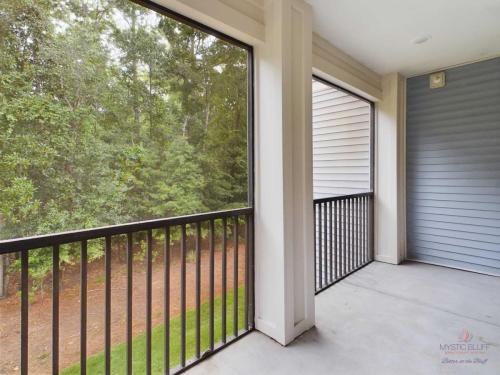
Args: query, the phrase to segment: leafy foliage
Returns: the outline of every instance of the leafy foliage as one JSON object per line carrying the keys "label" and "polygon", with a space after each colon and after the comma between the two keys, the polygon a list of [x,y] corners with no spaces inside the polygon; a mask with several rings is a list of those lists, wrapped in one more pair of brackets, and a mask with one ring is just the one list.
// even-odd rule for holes
{"label": "leafy foliage", "polygon": [[[126,0],[0,0],[0,239],[57,232],[245,205],[247,200],[247,51]],[[30,256],[32,273],[43,277],[51,267],[47,252],[39,251]],[[62,253],[63,264],[73,262],[78,251],[69,249]],[[102,246],[92,246],[90,256],[97,259],[102,253]]]}

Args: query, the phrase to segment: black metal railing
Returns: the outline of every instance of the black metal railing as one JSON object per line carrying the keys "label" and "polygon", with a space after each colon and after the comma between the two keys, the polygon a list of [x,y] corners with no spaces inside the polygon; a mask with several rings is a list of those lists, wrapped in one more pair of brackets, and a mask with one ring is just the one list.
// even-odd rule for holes
{"label": "black metal railing", "polygon": [[[133,304],[137,296],[134,287],[134,251],[138,246],[138,237],[145,246],[145,324],[145,343],[144,373],[152,374],[152,353],[159,350],[152,345],[153,320],[152,292],[154,255],[159,241],[164,262],[160,282],[163,292],[163,300],[161,308],[163,312],[163,342],[160,350],[163,362],[163,373],[179,373],[252,330],[254,326],[253,223],[253,208],[243,208],[231,210],[155,220],[11,240],[0,241],[0,254],[14,254],[20,262],[20,357],[19,370],[22,375],[32,373],[37,364],[29,361],[36,361],[29,352],[29,323],[30,289],[31,285],[29,259],[31,252],[38,249],[48,252],[52,258],[52,267],[51,356],[52,373],[57,374],[65,368],[60,369],[60,247],[70,244],[80,250],[79,286],[80,292],[79,316],[80,354],[79,366],[81,375],[88,371],[88,294],[89,250],[91,241],[100,240],[104,248],[104,270],[103,343],[104,373],[111,374],[111,358],[115,343],[111,339],[112,307],[112,257],[125,257],[126,291],[126,314],[124,328],[125,345],[124,366],[128,375],[133,373]],[[188,290],[186,282],[186,261],[189,251],[194,257],[194,286]],[[194,348],[187,350],[188,340],[186,333],[187,313],[194,314]],[[171,304],[179,305],[179,337],[173,337],[171,329]],[[111,246],[116,237],[122,237],[124,245],[120,254]],[[228,251],[234,264],[229,267],[232,274],[232,285],[228,285]],[[180,346],[179,357],[173,361],[171,357],[173,344]],[[208,290],[202,302],[201,280],[208,280]],[[187,309],[186,295],[194,302],[194,312]],[[179,292],[178,301],[174,301],[170,292],[177,287]],[[232,302],[233,315],[228,317],[227,305]],[[208,317],[202,321],[202,307],[208,310]],[[175,263],[170,260],[175,248],[178,259]],[[202,269],[202,250],[208,260]],[[232,327],[232,332],[226,332],[228,325]],[[232,239],[227,237],[232,231]],[[189,353],[194,353],[190,359]]]}
{"label": "black metal railing", "polygon": [[373,193],[356,194],[318,199],[314,199],[315,252],[315,288],[316,294],[372,261],[373,257]]}

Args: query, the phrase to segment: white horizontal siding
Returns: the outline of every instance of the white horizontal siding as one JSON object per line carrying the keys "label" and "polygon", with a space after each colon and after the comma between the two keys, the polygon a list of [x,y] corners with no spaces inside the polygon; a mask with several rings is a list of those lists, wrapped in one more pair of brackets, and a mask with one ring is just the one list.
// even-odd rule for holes
{"label": "white horizontal siding", "polygon": [[371,108],[369,104],[352,95],[343,92],[317,81],[313,81],[313,178],[314,198],[322,198],[341,195],[352,194],[369,191],[370,187],[370,130]]}

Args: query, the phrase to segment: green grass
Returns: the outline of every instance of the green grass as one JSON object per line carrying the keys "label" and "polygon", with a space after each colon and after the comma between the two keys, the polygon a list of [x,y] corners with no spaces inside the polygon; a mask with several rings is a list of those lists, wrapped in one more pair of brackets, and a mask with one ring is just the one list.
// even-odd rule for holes
{"label": "green grass", "polygon": [[[152,329],[152,374],[165,374],[163,357],[164,343],[163,339],[164,331],[164,325],[158,325]],[[170,368],[178,366],[180,362],[180,315],[170,319]],[[142,333],[133,338],[133,372],[139,374],[146,373],[145,361],[146,355],[146,334]],[[186,312],[186,359],[188,360],[194,357],[196,348],[196,310],[192,309]],[[113,346],[111,350],[111,374],[126,374],[126,342]],[[201,304],[201,353],[209,348],[209,302]],[[220,342],[222,337],[222,299],[220,296],[214,300],[214,343]],[[104,374],[104,351],[87,358],[87,374]],[[233,334],[233,315],[234,307],[232,290],[227,292],[227,309],[226,332],[229,339]],[[238,327],[241,331],[244,326],[244,313],[245,309],[244,292],[244,287],[239,287],[238,292]],[[63,370],[61,375],[80,375],[80,364],[78,363]]]}

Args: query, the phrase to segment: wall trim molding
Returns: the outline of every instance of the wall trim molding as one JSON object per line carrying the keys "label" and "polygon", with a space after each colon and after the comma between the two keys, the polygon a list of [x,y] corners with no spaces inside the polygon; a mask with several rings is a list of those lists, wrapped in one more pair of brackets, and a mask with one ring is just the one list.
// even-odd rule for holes
{"label": "wall trim molding", "polygon": [[500,52],[499,54],[495,54],[484,57],[478,59],[470,60],[463,62],[447,66],[435,68],[435,69],[416,74],[409,75],[406,77],[407,79],[411,78],[430,74],[435,72],[444,71],[455,68],[472,64],[484,61],[495,59],[500,57]]}
{"label": "wall trim molding", "polygon": [[382,99],[382,91],[381,76],[371,70],[357,61],[316,33],[313,33],[313,43],[312,47],[313,53],[313,72],[317,75],[373,101],[378,101]]}
{"label": "wall trim molding", "polygon": [[248,44],[255,45],[265,42],[266,36],[266,31],[264,19],[264,10],[257,7],[257,1],[241,0],[237,2],[226,0],[152,0],[156,3],[219,31]]}

